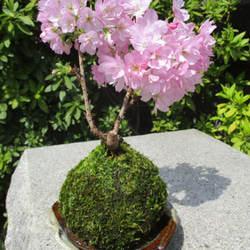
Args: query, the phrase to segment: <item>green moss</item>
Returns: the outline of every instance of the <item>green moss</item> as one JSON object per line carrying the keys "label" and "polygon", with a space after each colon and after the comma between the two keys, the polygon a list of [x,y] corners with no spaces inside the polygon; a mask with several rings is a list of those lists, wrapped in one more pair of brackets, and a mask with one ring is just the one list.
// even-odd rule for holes
{"label": "green moss", "polygon": [[141,239],[148,235],[150,231],[155,224],[161,217],[165,210],[167,194],[166,185],[162,179],[158,176],[159,172],[157,167],[147,158],[130,147],[127,143],[123,142],[119,153],[112,158],[109,151],[103,143],[95,148],[88,156],[69,172],[61,190],[59,199],[61,216],[65,218],[70,229],[79,237],[99,249],[133,249],[137,244],[141,243]]}

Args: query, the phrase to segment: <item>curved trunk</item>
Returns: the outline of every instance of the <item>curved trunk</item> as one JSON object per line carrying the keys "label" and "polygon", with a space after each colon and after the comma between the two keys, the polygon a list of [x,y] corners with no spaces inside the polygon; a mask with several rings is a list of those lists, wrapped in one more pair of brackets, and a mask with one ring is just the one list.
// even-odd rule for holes
{"label": "curved trunk", "polygon": [[90,128],[94,134],[95,135],[100,139],[102,139],[112,153],[119,151],[120,145],[122,141],[122,137],[118,135],[120,124],[126,111],[134,102],[140,98],[136,95],[133,96],[131,100],[130,100],[133,90],[129,87],[128,86],[127,90],[121,109],[117,118],[115,122],[113,130],[110,131],[106,134],[101,131],[96,127],[92,118],[90,102],[89,102],[86,84],[85,77],[84,67],[83,62],[83,55],[79,49],[78,50],[78,55],[80,72],[76,67],[73,70],[77,77],[81,85],[83,94],[86,111],[85,116]]}

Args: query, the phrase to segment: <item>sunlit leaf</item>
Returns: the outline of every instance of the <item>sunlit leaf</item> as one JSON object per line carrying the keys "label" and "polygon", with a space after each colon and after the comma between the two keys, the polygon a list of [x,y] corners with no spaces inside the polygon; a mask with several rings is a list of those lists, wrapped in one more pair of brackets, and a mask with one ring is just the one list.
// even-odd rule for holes
{"label": "sunlit leaf", "polygon": [[25,16],[19,16],[18,19],[22,21],[25,25],[34,26],[34,23],[29,17]]}

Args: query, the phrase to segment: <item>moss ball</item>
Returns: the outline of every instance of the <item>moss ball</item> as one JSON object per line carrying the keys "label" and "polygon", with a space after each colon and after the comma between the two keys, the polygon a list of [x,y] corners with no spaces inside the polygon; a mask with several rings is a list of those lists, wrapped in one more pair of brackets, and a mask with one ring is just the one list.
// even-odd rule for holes
{"label": "moss ball", "polygon": [[160,220],[165,210],[167,197],[166,184],[159,176],[158,168],[149,159],[133,149],[127,143],[122,142],[119,152],[112,156],[103,142],[93,150],[88,156],[69,172],[60,192],[59,201],[59,207],[61,216],[66,219],[67,225],[75,235],[82,239],[87,243],[99,249],[133,249],[143,242],[141,240],[148,236],[150,232],[154,227],[156,222]]}

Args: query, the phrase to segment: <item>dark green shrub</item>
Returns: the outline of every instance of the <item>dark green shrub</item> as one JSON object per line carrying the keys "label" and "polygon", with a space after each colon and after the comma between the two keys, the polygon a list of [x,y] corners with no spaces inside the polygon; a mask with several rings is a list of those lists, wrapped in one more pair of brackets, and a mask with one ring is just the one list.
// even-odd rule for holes
{"label": "dark green shrub", "polygon": [[[11,174],[17,164],[19,159],[25,148],[93,139],[91,134],[85,121],[83,100],[81,90],[76,82],[76,78],[66,70],[61,69],[65,60],[71,60],[68,58],[55,56],[46,45],[42,44],[39,37],[40,31],[40,25],[36,20],[37,13],[36,0],[20,0],[16,1],[10,0],[5,0],[0,2],[1,15],[0,13],[0,20],[0,105],[0,200],[4,197],[8,187]],[[61,71],[61,75],[51,75],[51,70],[58,67]],[[97,98],[92,95],[93,104]]]}
{"label": "dark green shrub", "polygon": [[158,176],[159,172],[157,167],[148,159],[138,152],[134,150],[127,144],[123,141],[120,152],[117,155],[111,156],[109,151],[103,143],[91,152],[88,156],[69,172],[60,192],[59,204],[62,217],[66,219],[67,224],[71,230],[88,243],[95,246],[99,249],[131,249],[147,235],[161,217],[165,211],[167,194],[166,189],[166,185],[162,179]]}

